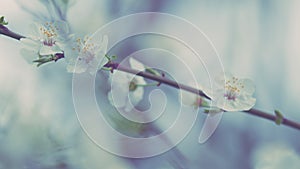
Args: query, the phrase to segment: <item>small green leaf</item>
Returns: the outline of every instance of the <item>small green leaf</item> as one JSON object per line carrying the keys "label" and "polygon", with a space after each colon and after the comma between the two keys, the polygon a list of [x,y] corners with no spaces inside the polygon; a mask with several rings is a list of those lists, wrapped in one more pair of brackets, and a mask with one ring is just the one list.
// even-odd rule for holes
{"label": "small green leaf", "polygon": [[210,103],[203,98],[201,96],[202,101],[200,106],[203,107],[210,107],[211,106]]}
{"label": "small green leaf", "polygon": [[159,76],[161,75],[159,72],[151,68],[146,68],[145,71],[154,75]]}
{"label": "small green leaf", "polygon": [[113,55],[112,57],[111,55],[111,60],[116,60],[117,58],[117,56]]}
{"label": "small green leaf", "polygon": [[211,111],[208,109],[204,109],[204,113],[207,114]]}
{"label": "small green leaf", "polygon": [[117,56],[113,55],[115,56],[108,56],[106,53],[105,56],[108,60],[110,62],[117,59]]}
{"label": "small green leaf", "polygon": [[218,108],[205,108],[204,111],[205,114],[215,114],[223,112],[224,111]]}
{"label": "small green leaf", "polygon": [[7,23],[5,20],[3,15],[0,19],[0,25],[8,25],[8,21]]}
{"label": "small green leaf", "polygon": [[107,54],[103,55],[109,60],[110,58]]}
{"label": "small green leaf", "polygon": [[110,67],[102,67],[101,70],[110,71],[113,69]]}
{"label": "small green leaf", "polygon": [[280,111],[276,110],[274,111],[276,116],[275,123],[278,125],[282,124],[283,120],[283,116]]}
{"label": "small green leaf", "polygon": [[39,59],[32,61],[35,63],[37,63],[37,67],[38,67],[46,63],[53,61],[55,61],[55,56],[53,55],[41,55],[40,54]]}

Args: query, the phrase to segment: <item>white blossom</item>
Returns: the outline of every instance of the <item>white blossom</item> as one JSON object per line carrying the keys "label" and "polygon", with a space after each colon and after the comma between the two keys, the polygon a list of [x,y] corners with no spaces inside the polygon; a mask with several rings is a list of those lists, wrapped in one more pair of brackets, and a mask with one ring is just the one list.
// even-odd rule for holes
{"label": "white blossom", "polygon": [[23,38],[20,40],[25,47],[21,49],[21,53],[28,62],[32,63],[33,60],[39,59],[44,57],[48,57],[50,55],[54,55],[58,53],[63,53],[63,48],[69,37],[69,29],[67,23],[62,21],[55,21],[53,22],[46,22],[43,24],[38,23],[34,23],[31,27],[32,34],[27,37],[28,38]]}
{"label": "white blossom", "polygon": [[225,73],[225,76],[220,77],[222,78],[217,79],[217,86],[215,90],[213,90],[212,98],[217,107],[218,107],[226,111],[242,111],[251,109],[255,104],[256,100],[256,99],[252,97],[253,94],[255,90],[255,86],[251,79],[239,79],[228,73]]}
{"label": "white blossom", "polygon": [[[112,82],[111,87],[111,91],[108,93],[108,97],[111,104],[118,108],[122,108],[127,112],[131,111],[133,108],[133,106],[135,106],[142,100],[144,93],[144,89],[142,85],[145,85],[146,83],[143,77],[139,76],[137,76],[127,73],[119,71],[117,71],[111,75],[110,80]],[[142,71],[146,68],[143,64],[136,60],[130,57],[129,61],[131,68],[136,69],[140,71]]]}
{"label": "white blossom", "polygon": [[93,75],[97,72],[97,70],[104,66],[107,62],[108,61],[105,55],[107,51],[108,40],[108,36],[103,36],[103,38],[101,42],[97,43],[89,42],[87,37],[85,40],[83,40],[79,38],[74,41],[70,46],[69,48],[65,50],[65,56],[67,63],[67,71],[70,72],[75,73],[79,73],[88,72]]}

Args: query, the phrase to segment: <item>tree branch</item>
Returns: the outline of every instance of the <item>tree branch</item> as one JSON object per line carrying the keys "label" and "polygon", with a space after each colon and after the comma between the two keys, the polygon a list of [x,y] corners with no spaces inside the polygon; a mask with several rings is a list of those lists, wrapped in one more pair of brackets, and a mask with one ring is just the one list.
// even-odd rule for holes
{"label": "tree branch", "polygon": [[2,25],[0,25],[0,34],[10,37],[14,39],[19,40],[22,38],[26,38],[23,36],[18,34],[11,31],[6,27]]}
{"label": "tree branch", "polygon": [[212,99],[208,96],[202,91],[186,85],[179,83],[176,82],[169,79],[165,78],[161,76],[154,75],[150,73],[140,71],[132,69],[128,67],[124,67],[124,66],[118,64],[118,63],[111,62],[104,65],[104,67],[111,68],[118,70],[136,75],[159,82],[159,83],[163,83],[173,87],[179,89],[179,88],[190,92],[195,94],[206,98],[207,99],[211,100]]}
{"label": "tree branch", "polygon": [[[125,72],[144,77],[145,78],[153,80],[158,82],[164,84],[177,88],[183,89],[184,90],[195,94],[206,98],[207,99],[211,100],[212,99],[208,96],[202,91],[186,85],[178,83],[169,79],[160,76],[156,76],[152,74],[146,72],[142,72],[126,67],[121,66],[117,63],[109,63],[105,65],[104,66],[104,67],[111,68]],[[276,122],[277,117],[274,115],[255,109],[251,109],[247,111],[241,111],[244,113],[250,114],[256,116],[269,120]],[[283,119],[282,124],[293,128],[296,129],[300,130],[300,123],[295,122],[291,120],[284,118]]]}
{"label": "tree branch", "polygon": [[[179,89],[179,88],[184,90],[195,94],[206,98],[207,99],[211,100],[211,98],[206,95],[203,91],[197,89],[177,82],[169,79],[146,72],[142,72],[131,68],[122,66],[117,63],[111,62],[110,62],[103,66],[109,68],[110,68],[129,73],[136,75],[159,82],[159,83],[168,85],[175,88]],[[253,108],[247,111],[241,111],[244,113],[256,116],[265,119],[272,121],[275,123],[277,118],[276,116]],[[11,31],[6,27],[2,25],[0,25],[0,34],[10,37],[14,39],[19,40],[22,38],[26,38],[23,36],[18,34]],[[283,118],[281,124],[292,128],[300,130],[300,123],[290,120],[286,118]],[[61,54],[57,59],[56,61],[65,57]]]}

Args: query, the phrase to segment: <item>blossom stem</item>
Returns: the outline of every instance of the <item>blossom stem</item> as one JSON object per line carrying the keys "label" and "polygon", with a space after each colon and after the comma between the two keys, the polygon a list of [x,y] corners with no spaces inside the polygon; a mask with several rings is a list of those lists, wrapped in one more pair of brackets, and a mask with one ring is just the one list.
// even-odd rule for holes
{"label": "blossom stem", "polygon": [[160,83],[156,82],[154,83],[140,84],[136,84],[136,86],[141,87],[145,87],[156,86]]}
{"label": "blossom stem", "polygon": [[[118,63],[112,62],[111,61],[104,65],[105,69],[106,68],[114,70],[114,69],[136,75],[159,82],[159,83],[168,85],[175,88],[180,89],[196,94],[210,100],[212,99],[206,95],[203,91],[197,89],[177,82],[169,79],[163,76],[159,76],[152,73],[139,71],[131,68],[122,66]],[[241,111],[244,113],[249,114],[275,122],[276,122],[277,117],[274,115],[255,109],[251,109],[247,111]],[[13,38],[14,39],[19,40],[22,38],[26,38],[23,36],[18,34],[11,31],[6,27],[2,25],[0,25],[0,34]],[[283,117],[282,120],[281,124],[292,128],[300,130],[300,123],[293,121]],[[63,54],[60,54],[56,59],[55,61],[64,58]]]}

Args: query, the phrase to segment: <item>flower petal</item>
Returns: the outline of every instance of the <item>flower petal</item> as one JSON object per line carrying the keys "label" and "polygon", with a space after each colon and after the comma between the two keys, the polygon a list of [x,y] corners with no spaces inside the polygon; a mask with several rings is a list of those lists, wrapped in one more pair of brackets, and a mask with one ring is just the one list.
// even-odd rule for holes
{"label": "flower petal", "polygon": [[62,50],[56,45],[52,46],[42,45],[42,47],[40,49],[39,54],[42,55],[50,55],[58,53],[62,53]]}
{"label": "flower petal", "polygon": [[128,96],[128,92],[124,92],[124,90],[123,89],[118,87],[114,87],[108,94],[108,96],[110,103],[116,107],[123,107],[127,104]]}
{"label": "flower petal", "polygon": [[83,62],[85,61],[82,60],[77,60],[77,61],[74,66],[74,73],[82,73],[86,71],[87,69],[87,64]]}
{"label": "flower petal", "polygon": [[33,60],[37,59],[37,52],[33,51],[35,50],[31,50],[24,48],[23,47],[20,51],[20,53],[29,64],[32,64],[33,62]]}
{"label": "flower petal", "polygon": [[65,35],[69,33],[69,28],[68,24],[64,21],[60,20],[57,20],[53,22],[53,25],[55,29],[56,27],[55,31],[56,33],[57,31],[58,35]]}
{"label": "flower petal", "polygon": [[243,88],[242,92],[252,95],[253,94],[255,90],[255,86],[252,80],[248,79],[242,79],[238,82],[242,83],[244,88]]}
{"label": "flower petal", "polygon": [[134,69],[141,71],[144,71],[145,69],[145,67],[142,63],[131,57],[130,59],[129,57],[129,62],[131,67]]}
{"label": "flower petal", "polygon": [[180,99],[179,101],[183,104],[187,106],[192,106],[196,101],[197,97],[198,96],[194,94],[183,90],[180,90],[179,95],[180,96],[182,96],[178,98]]}
{"label": "flower petal", "polygon": [[29,37],[35,40],[38,40],[39,42],[39,40],[43,35],[41,31],[40,32],[40,28],[44,27],[42,24],[38,23],[34,23],[30,25],[30,31],[31,29],[30,35]]}
{"label": "flower petal", "polygon": [[136,90],[129,92],[129,98],[132,104],[135,106],[143,99],[144,91],[145,90],[141,87],[138,87]]}
{"label": "flower petal", "polygon": [[20,41],[22,44],[28,48],[34,49],[34,50],[38,51],[38,50],[40,47],[40,43],[38,43],[38,42],[28,38],[21,38]]}

